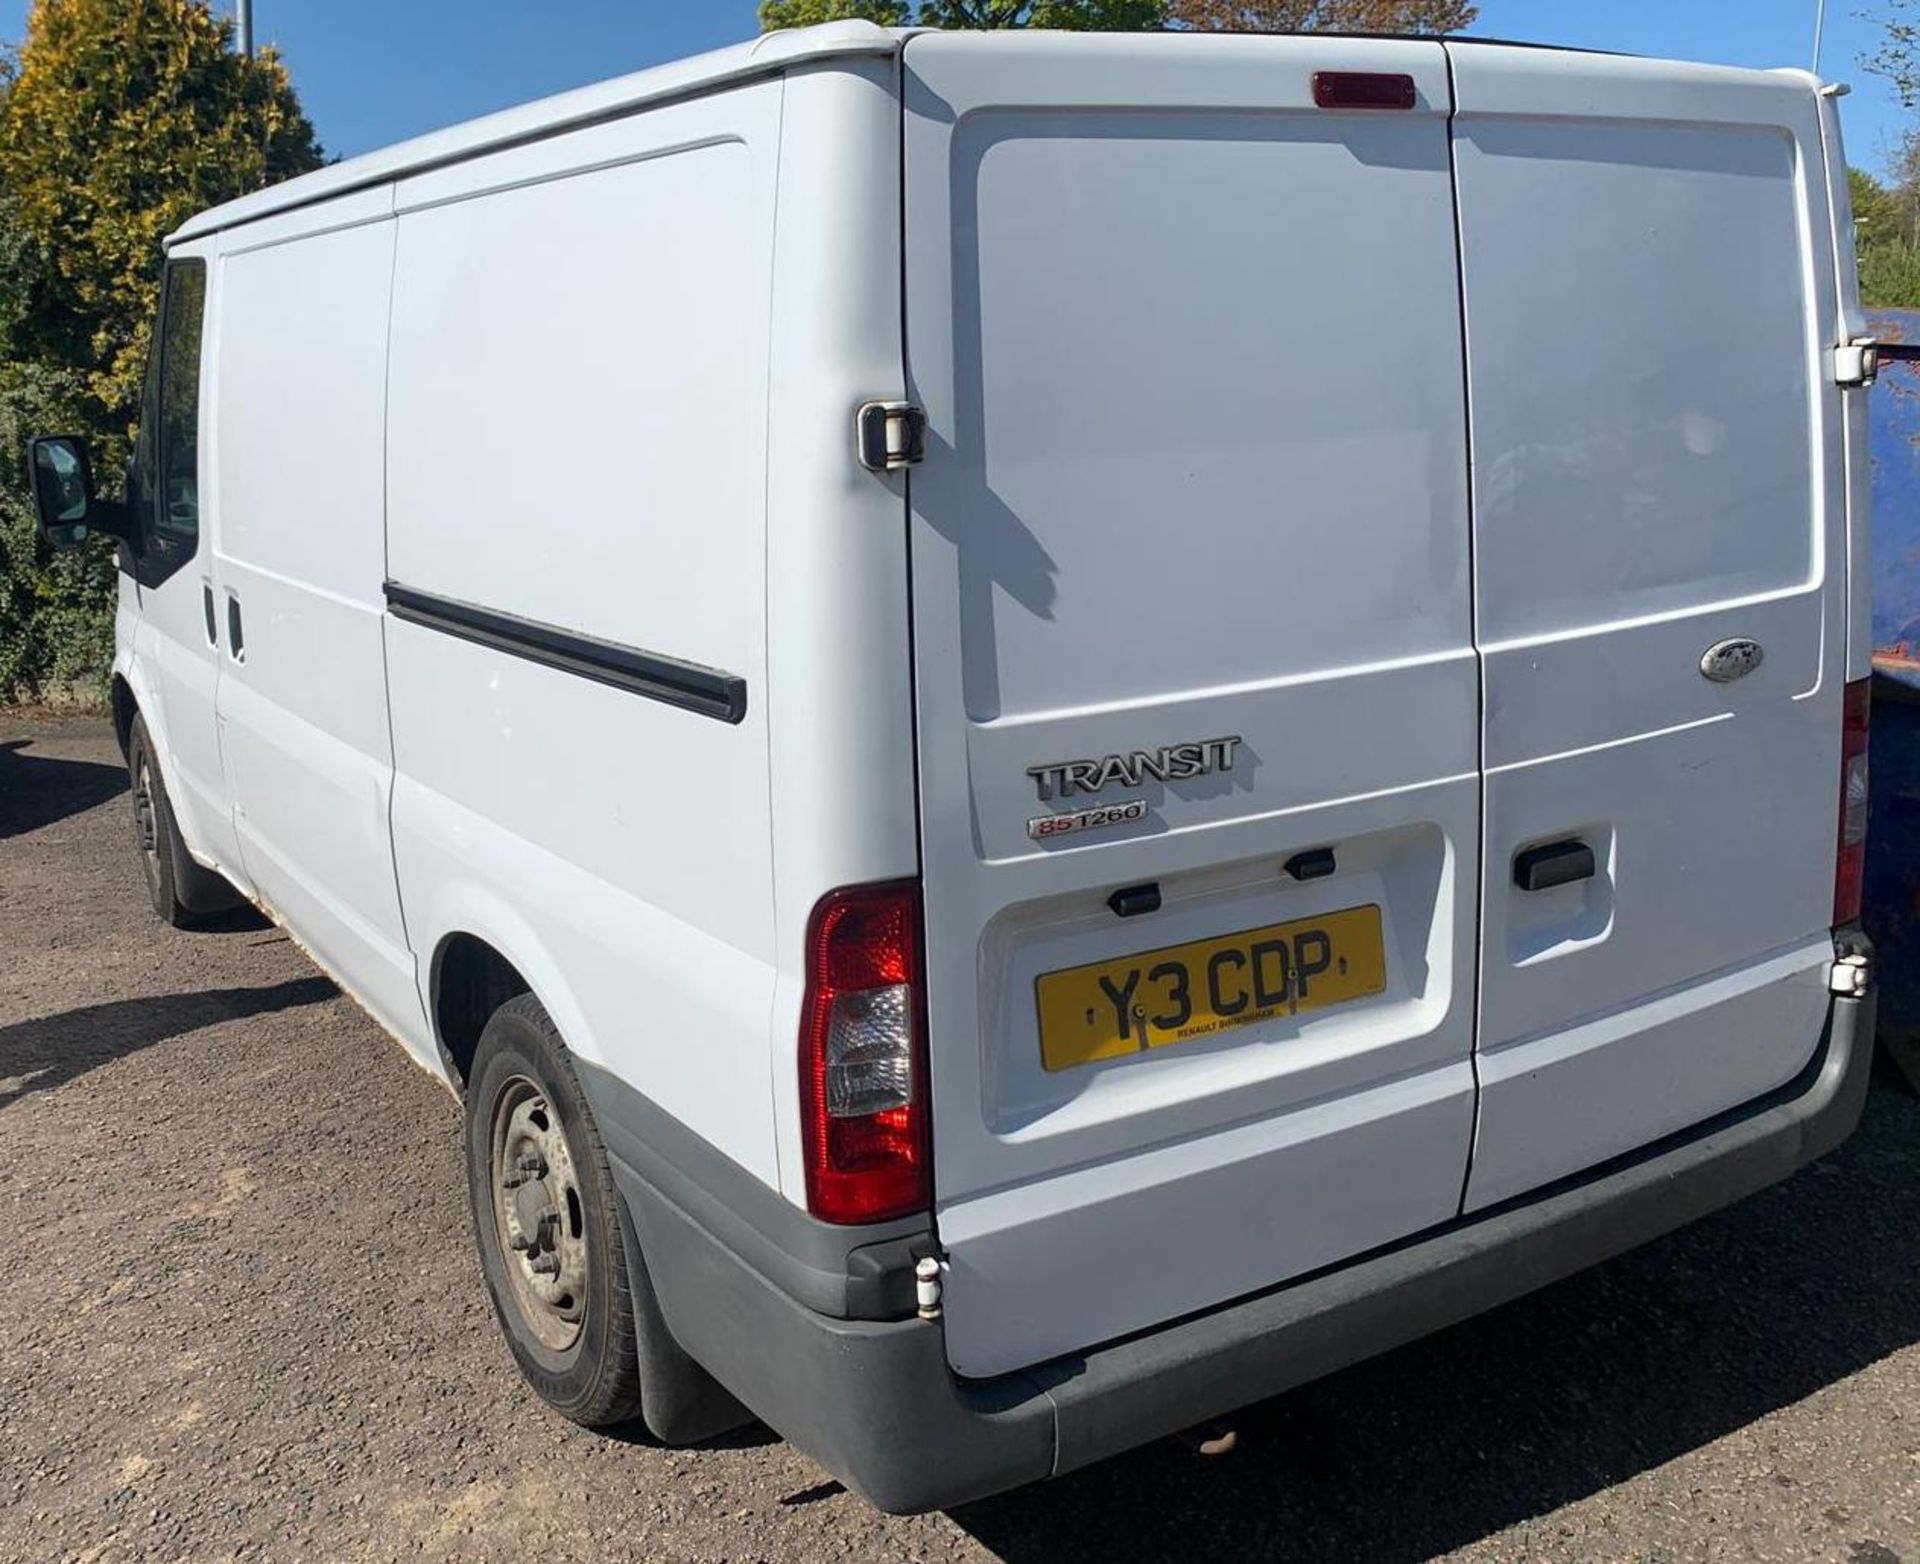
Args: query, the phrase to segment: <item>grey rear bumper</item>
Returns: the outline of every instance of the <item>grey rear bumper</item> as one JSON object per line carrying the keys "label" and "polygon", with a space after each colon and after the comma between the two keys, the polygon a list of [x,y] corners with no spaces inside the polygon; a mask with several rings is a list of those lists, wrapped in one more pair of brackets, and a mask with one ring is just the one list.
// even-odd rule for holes
{"label": "grey rear bumper", "polygon": [[938,1323],[829,1317],[809,1308],[692,1213],[705,1198],[614,1153],[615,1174],[635,1221],[664,1318],[678,1342],[745,1406],[885,1511],[908,1512],[943,1507],[1077,1468],[1286,1390],[1537,1289],[1775,1183],[1842,1142],[1860,1119],[1873,1053],[1874,996],[1835,1000],[1816,1056],[1794,1082],[1758,1102],[1575,1179],[1336,1268],[1148,1333],[990,1381],[960,1381],[947,1368]]}

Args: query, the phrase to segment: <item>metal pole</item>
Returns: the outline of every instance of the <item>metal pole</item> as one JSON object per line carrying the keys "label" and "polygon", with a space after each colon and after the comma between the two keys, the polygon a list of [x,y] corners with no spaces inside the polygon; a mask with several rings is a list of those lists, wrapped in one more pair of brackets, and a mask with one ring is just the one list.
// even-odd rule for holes
{"label": "metal pole", "polygon": [[[1819,75],[1826,8],[1826,0],[1817,0],[1814,37],[1812,71],[1815,76]],[[250,0],[240,0],[243,5],[250,3]]]}
{"label": "metal pole", "polygon": [[244,57],[251,58],[253,54],[252,15],[252,0],[236,0],[237,43],[240,54]]}

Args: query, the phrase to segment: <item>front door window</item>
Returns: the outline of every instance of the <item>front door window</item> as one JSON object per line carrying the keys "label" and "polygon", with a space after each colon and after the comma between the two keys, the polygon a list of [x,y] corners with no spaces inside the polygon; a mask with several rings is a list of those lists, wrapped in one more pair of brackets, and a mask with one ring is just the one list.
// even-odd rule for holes
{"label": "front door window", "polygon": [[205,264],[197,259],[169,263],[163,284],[160,314],[145,392],[129,497],[138,511],[142,543],[140,575],[143,585],[154,587],[192,559],[197,552],[199,511],[198,454],[200,373],[206,282]]}

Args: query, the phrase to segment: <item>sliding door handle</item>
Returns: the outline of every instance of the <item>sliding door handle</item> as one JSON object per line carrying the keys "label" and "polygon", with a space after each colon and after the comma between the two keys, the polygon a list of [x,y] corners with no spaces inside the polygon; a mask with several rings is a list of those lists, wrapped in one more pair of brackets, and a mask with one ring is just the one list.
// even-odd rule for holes
{"label": "sliding door handle", "polygon": [[227,602],[228,649],[231,657],[237,662],[245,662],[245,645],[240,604],[237,596],[229,592]]}
{"label": "sliding door handle", "polygon": [[1594,850],[1586,843],[1574,838],[1524,849],[1514,857],[1514,882],[1523,892],[1543,891],[1593,877],[1596,871]]}

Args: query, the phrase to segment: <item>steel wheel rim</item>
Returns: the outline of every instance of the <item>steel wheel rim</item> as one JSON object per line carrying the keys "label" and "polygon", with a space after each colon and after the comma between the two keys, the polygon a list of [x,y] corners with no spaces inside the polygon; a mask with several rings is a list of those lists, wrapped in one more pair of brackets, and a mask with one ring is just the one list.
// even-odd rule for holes
{"label": "steel wheel rim", "polygon": [[563,1355],[578,1342],[585,1320],[589,1258],[580,1183],[571,1151],[546,1091],[534,1079],[518,1074],[505,1083],[495,1097],[491,1118],[489,1180],[499,1254],[521,1319],[543,1350]]}

